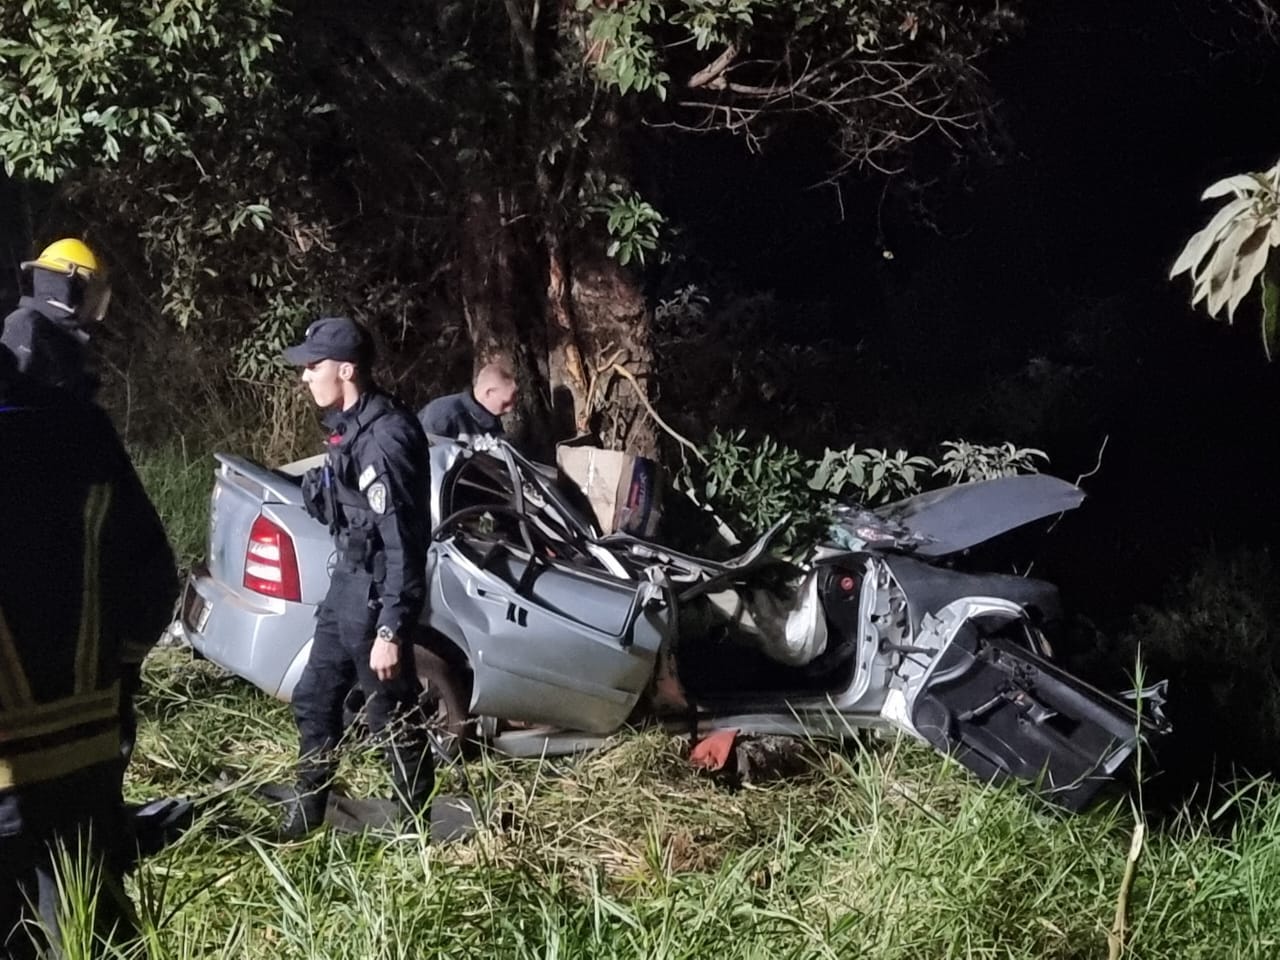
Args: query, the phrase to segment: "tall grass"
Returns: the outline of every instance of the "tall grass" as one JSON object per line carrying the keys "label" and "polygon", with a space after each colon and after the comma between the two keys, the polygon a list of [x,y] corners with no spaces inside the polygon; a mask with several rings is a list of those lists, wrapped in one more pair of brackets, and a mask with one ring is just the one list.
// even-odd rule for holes
{"label": "tall grass", "polygon": [[206,450],[189,448],[183,437],[179,436],[163,445],[131,450],[135,468],[167,531],[180,569],[184,570],[203,557],[206,547],[209,511],[209,497],[212,489],[215,460]]}
{"label": "tall grass", "polygon": [[[1124,802],[1081,816],[1061,815],[1018,789],[986,789],[929,751],[906,742],[872,741],[847,750],[821,749],[810,773],[792,781],[730,790],[692,771],[678,742],[655,730],[618,736],[605,749],[571,761],[515,762],[485,756],[470,764],[469,780],[488,818],[475,837],[438,846],[413,833],[361,837],[325,832],[289,846],[267,840],[270,817],[249,795],[253,785],[287,773],[296,741],[287,709],[208,666],[169,650],[149,660],[140,747],[128,785],[133,796],[188,793],[207,799],[199,823],[176,844],[143,865],[130,883],[143,915],[144,954],[153,959],[221,956],[249,958],[716,958],[1105,958],[1135,815]],[[1271,782],[1247,784],[1219,811],[1184,812],[1162,827],[1149,826],[1130,901],[1124,956],[1136,958],[1264,958],[1280,951],[1280,793]],[[353,746],[342,773],[350,790],[366,795],[390,789],[376,756]],[[446,771],[443,789],[459,790],[459,781]]]}

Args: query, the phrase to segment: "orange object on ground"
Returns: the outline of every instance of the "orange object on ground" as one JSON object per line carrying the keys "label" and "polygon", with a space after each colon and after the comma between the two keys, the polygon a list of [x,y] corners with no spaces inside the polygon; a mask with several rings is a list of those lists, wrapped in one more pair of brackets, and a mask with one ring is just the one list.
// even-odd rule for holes
{"label": "orange object on ground", "polygon": [[726,729],[713,732],[692,747],[688,761],[693,765],[714,771],[722,770],[727,764],[740,731],[736,729]]}

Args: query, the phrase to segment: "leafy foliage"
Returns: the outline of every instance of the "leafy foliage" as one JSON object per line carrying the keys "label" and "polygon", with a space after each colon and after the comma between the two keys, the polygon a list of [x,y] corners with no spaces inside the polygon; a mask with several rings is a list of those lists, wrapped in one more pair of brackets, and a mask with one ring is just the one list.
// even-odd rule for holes
{"label": "leafy foliage", "polygon": [[928,475],[946,477],[951,484],[1039,471],[1037,460],[1048,461],[1046,453],[1012,444],[982,445],[960,440],[943,442],[944,455],[941,465],[929,457],[898,450],[850,447],[839,450],[827,449],[819,460],[809,459],[769,435],[753,441],[744,428],[725,433],[714,431],[702,449],[706,465],[693,471],[687,481],[698,497],[738,531],[763,531],[789,513],[793,519],[785,543],[808,545],[821,536],[837,500],[851,500],[868,505],[882,505],[920,492]]}
{"label": "leafy foliage", "polygon": [[824,519],[823,504],[809,484],[812,464],[798,452],[767,436],[756,442],[750,441],[744,428],[726,433],[714,431],[703,448],[707,466],[696,482],[702,500],[710,505],[737,529],[744,531],[763,531],[789,513],[793,521],[788,534],[794,540],[796,533]]}
{"label": "leafy foliage", "polygon": [[610,240],[605,253],[625,266],[633,262],[643,265],[647,256],[658,250],[661,230],[666,217],[636,193],[617,183],[612,183],[588,207],[588,211],[604,218],[606,230]]}
{"label": "leafy foliage", "polygon": [[[1009,441],[996,445],[979,445],[960,439],[953,441],[946,441],[941,444],[944,451],[941,463],[936,466],[935,474],[946,477],[953,483],[1038,472],[1041,465],[1048,465],[1048,456],[1042,450],[1031,448],[1019,448]],[[1037,459],[1044,462],[1040,465],[1036,464]]]}
{"label": "leafy foliage", "polygon": [[1187,271],[1193,284],[1192,306],[1204,300],[1210,316],[1217,317],[1225,305],[1227,321],[1233,323],[1235,310],[1257,282],[1262,288],[1262,337],[1268,357],[1273,356],[1276,345],[1276,280],[1267,267],[1271,248],[1280,245],[1280,162],[1267,171],[1228,177],[1213,184],[1204,191],[1201,200],[1230,197],[1203,228],[1189,239],[1170,271],[1170,278]]}
{"label": "leafy foliage", "polygon": [[820,4],[795,0],[655,0],[610,4],[578,0],[579,10],[591,9],[587,54],[603,87],[622,93],[647,92],[666,102],[670,90],[680,90],[663,117],[666,124],[688,131],[730,131],[744,135],[752,147],[776,128],[779,119],[805,115],[827,126],[837,153],[837,171],[868,164],[884,170],[900,158],[906,147],[927,134],[938,134],[955,144],[983,130],[986,107],[982,76],[974,61],[1017,29],[1016,3],[952,2],[895,3],[884,0],[851,0]]}
{"label": "leafy foliage", "polygon": [[[18,178],[57,182],[49,209],[33,211],[37,234],[76,228],[109,252],[117,296],[113,323],[121,344],[167,335],[188,340],[216,391],[232,380],[272,381],[279,371],[273,353],[308,313],[342,310],[371,325],[380,344],[398,347],[396,376],[420,398],[468,363],[467,347],[510,350],[534,387],[521,397],[552,396],[537,379],[553,375],[546,317],[579,325],[585,314],[553,299],[574,297],[607,253],[624,267],[647,267],[663,257],[664,215],[633,188],[629,151],[641,126],[673,130],[732,129],[757,139],[798,113],[827,125],[845,161],[900,155],[916,138],[939,128],[952,140],[980,126],[985,102],[973,60],[1011,31],[1003,4],[927,2],[907,10],[882,0],[829,3],[681,0],[548,4],[527,0],[391,0],[372,6],[333,0],[172,0],[88,5],[77,0],[17,0],[0,10],[0,153]],[[572,370],[617,339],[577,331]],[[650,340],[638,329],[630,362],[642,373]]]}
{"label": "leafy foliage", "polygon": [[194,127],[224,118],[229,102],[270,82],[264,59],[281,40],[271,27],[280,10],[276,0],[176,0],[92,5],[75,0],[15,0],[0,7],[0,152],[6,172],[23,178],[50,181],[77,169],[117,160],[132,147],[146,160],[189,152]]}
{"label": "leafy foliage", "polygon": [[866,448],[858,450],[854,444],[843,450],[826,450],[821,461],[816,462],[808,484],[812,489],[837,497],[849,494],[866,503],[873,504],[886,502],[917,492],[920,486],[919,472],[935,467],[934,461],[925,456],[909,454],[901,448],[891,455],[886,449]]}

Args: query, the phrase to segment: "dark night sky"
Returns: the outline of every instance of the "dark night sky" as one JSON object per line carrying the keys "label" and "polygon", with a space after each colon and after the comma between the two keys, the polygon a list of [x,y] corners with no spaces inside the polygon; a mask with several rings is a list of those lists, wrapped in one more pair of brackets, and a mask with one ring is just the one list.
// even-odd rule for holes
{"label": "dark night sky", "polygon": [[[1111,436],[1102,470],[1085,485],[1092,499],[1073,530],[1060,535],[1067,558],[1090,595],[1105,598],[1152,599],[1177,566],[1205,547],[1274,540],[1277,443],[1272,425],[1279,407],[1278,372],[1264,361],[1254,315],[1247,310],[1233,329],[1189,310],[1186,278],[1170,283],[1166,271],[1188,236],[1217,208],[1198,199],[1205,186],[1224,175],[1269,167],[1280,154],[1275,108],[1280,99],[1280,47],[1243,21],[1202,0],[1081,1],[1031,5],[1026,33],[997,54],[987,66],[1011,149],[998,165],[977,164],[928,199],[940,232],[929,229],[890,196],[881,223],[893,261],[879,257],[876,227],[882,184],[851,184],[844,192],[844,220],[831,189],[805,190],[822,172],[822,150],[794,133],[769,142],[764,156],[745,158],[740,142],[704,140],[651,171],[661,207],[681,225],[695,261],[714,262],[740,287],[773,289],[780,298],[824,300],[882,352],[939,397],[936,440],[969,422],[949,411],[947,396],[967,379],[1006,377],[1035,356],[1094,367],[1101,379],[1039,442],[1053,454],[1055,471],[1070,479],[1093,466],[1100,438]],[[988,441],[1003,438],[993,421]]]}

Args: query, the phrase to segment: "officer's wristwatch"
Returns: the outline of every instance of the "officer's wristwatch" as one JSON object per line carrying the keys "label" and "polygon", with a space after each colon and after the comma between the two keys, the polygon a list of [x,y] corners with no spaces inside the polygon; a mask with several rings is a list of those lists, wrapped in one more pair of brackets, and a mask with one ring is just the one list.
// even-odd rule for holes
{"label": "officer's wristwatch", "polygon": [[378,627],[374,638],[381,641],[390,642],[395,642],[395,632],[388,626],[384,625]]}

